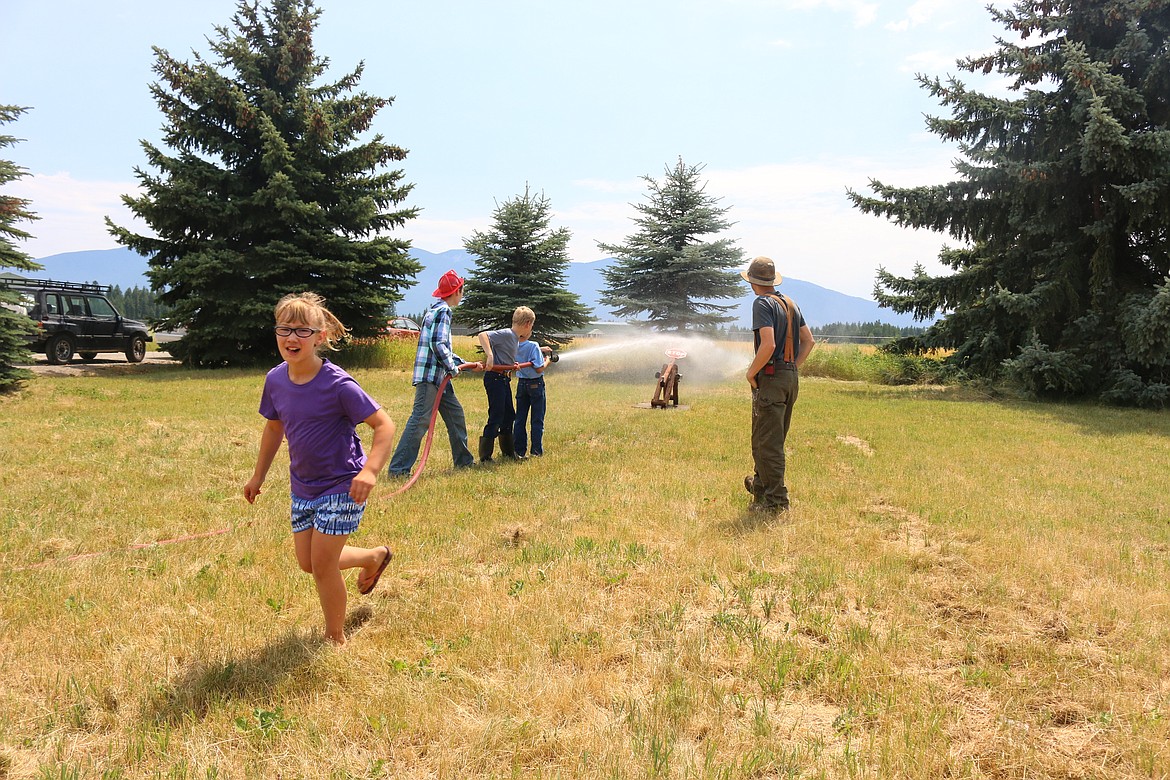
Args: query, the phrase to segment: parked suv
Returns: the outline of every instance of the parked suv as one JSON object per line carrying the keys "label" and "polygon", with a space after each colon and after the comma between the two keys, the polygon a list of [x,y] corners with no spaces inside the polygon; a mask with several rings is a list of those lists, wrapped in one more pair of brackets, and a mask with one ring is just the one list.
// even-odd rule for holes
{"label": "parked suv", "polygon": [[145,323],[123,317],[106,297],[111,288],[102,285],[46,280],[8,278],[0,280],[0,286],[16,292],[20,295],[22,309],[35,323],[37,331],[30,339],[30,350],[44,352],[51,364],[65,364],[71,361],[75,352],[84,360],[91,360],[100,352],[123,352],[129,362],[138,363],[145,359],[146,343],[153,340]]}

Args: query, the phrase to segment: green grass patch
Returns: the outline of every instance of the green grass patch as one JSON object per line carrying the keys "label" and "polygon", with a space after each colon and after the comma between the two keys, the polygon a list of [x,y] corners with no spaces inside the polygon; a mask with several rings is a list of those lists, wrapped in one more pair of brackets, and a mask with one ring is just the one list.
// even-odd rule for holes
{"label": "green grass patch", "polygon": [[[895,387],[844,376],[803,378],[787,453],[794,511],[770,522],[748,513],[742,478],[751,469],[749,395],[742,374],[749,345],[692,346],[682,372],[682,409],[646,410],[663,356],[657,342],[650,354],[622,362],[598,345],[574,345],[547,374],[549,403],[544,458],[455,472],[441,423],[426,472],[410,491],[391,499],[398,482],[379,482],[354,544],[393,546],[396,557],[372,597],[350,596],[351,642],[340,653],[323,645],[313,580],[296,567],[288,527],[287,458],[281,454],[257,505],[242,500],[263,425],[257,410],[264,370],[196,371],[162,364],[108,376],[41,376],[0,407],[0,777],[452,777],[713,778],[1164,777],[1170,774],[1170,659],[1170,504],[1165,487],[1170,418],[1154,412],[988,399],[930,382]],[[413,402],[408,363],[390,369],[350,366],[355,376],[401,427]],[[487,412],[479,375],[454,379],[474,440]],[[866,363],[860,350],[840,362]],[[467,340],[455,351],[475,359]]]}

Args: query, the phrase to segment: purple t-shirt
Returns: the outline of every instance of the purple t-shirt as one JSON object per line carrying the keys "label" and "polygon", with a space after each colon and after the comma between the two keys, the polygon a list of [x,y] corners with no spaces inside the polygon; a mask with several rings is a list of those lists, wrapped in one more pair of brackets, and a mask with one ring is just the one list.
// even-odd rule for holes
{"label": "purple t-shirt", "polygon": [[259,410],[262,417],[282,422],[289,449],[291,493],[300,498],[313,499],[324,495],[348,492],[353,478],[364,466],[366,459],[355,427],[381,407],[345,371],[326,359],[317,375],[303,386],[289,380],[287,364],[283,363],[270,370],[266,377]]}

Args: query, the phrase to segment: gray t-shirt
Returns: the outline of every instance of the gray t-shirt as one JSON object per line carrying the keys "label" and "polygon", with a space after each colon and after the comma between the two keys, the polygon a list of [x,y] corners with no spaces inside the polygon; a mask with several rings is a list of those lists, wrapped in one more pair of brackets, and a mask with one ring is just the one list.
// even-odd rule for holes
{"label": "gray t-shirt", "polygon": [[512,328],[506,328],[489,332],[488,338],[492,353],[494,365],[506,365],[515,363],[519,340]]}

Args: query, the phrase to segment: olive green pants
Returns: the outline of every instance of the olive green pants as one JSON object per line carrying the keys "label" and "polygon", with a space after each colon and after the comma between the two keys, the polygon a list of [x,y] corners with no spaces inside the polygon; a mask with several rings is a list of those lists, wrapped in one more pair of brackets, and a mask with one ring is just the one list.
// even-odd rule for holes
{"label": "olive green pants", "polygon": [[752,432],[751,441],[755,472],[752,487],[754,501],[760,508],[780,510],[789,508],[789,498],[785,480],[785,443],[790,424],[793,407],[797,399],[799,380],[795,368],[778,368],[775,374],[770,376],[762,373],[757,376],[757,386],[752,393]]}

